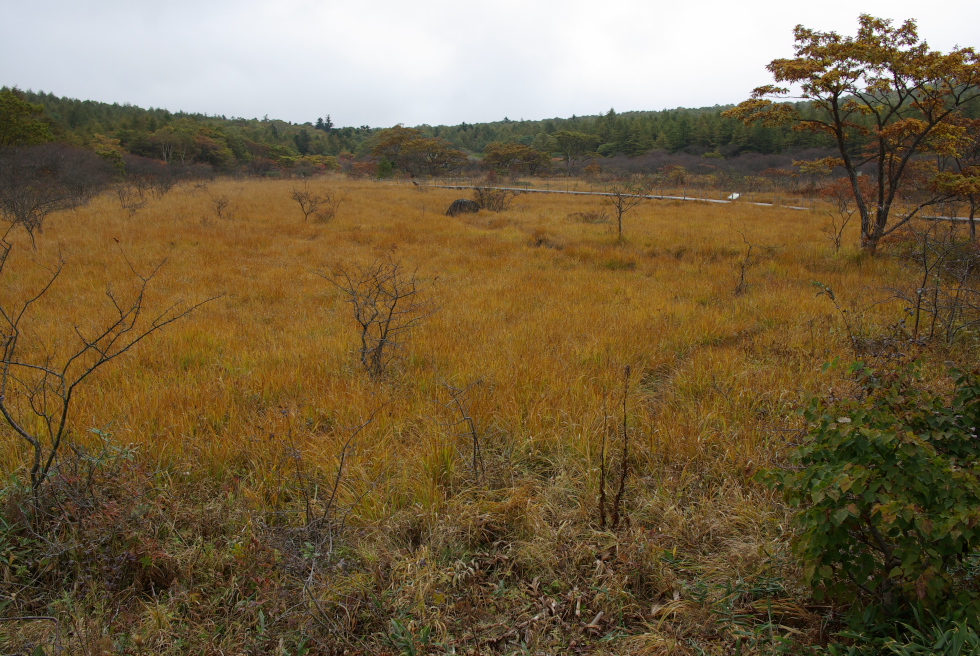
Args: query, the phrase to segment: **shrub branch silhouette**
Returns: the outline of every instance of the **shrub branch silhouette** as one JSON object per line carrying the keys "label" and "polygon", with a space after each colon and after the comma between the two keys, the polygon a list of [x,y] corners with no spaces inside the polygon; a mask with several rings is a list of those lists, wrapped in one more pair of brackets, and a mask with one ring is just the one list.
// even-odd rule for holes
{"label": "shrub branch silhouette", "polygon": [[374,379],[384,375],[405,335],[435,311],[434,307],[422,297],[422,282],[416,269],[408,269],[389,253],[368,265],[355,264],[335,267],[331,273],[317,273],[339,289],[345,301],[351,304],[358,327],[360,346],[359,351],[361,363]]}
{"label": "shrub branch silhouette", "polygon": [[[161,262],[146,275],[139,273],[127,258],[126,262],[135,280],[135,291],[127,299],[110,287],[106,291],[110,309],[106,317],[92,328],[73,326],[74,342],[59,354],[45,342],[44,337],[27,328],[37,307],[48,295],[64,271],[65,261],[60,258],[40,288],[26,300],[16,301],[9,292],[0,292],[0,414],[13,431],[29,445],[32,455],[29,473],[32,489],[36,493],[47,478],[70,431],[72,403],[79,388],[92,374],[130,350],[146,338],[187,315],[213,298],[185,307],[175,303],[156,315],[149,316],[147,295],[151,284],[166,261]],[[4,241],[0,243],[0,280],[9,272],[11,244]]]}

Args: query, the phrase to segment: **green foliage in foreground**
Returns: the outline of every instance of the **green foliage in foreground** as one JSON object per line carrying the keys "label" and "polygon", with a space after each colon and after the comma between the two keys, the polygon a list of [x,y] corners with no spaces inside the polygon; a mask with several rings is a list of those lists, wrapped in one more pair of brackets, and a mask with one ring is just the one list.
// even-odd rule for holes
{"label": "green foliage in foreground", "polygon": [[961,610],[938,616],[916,608],[912,623],[881,623],[879,609],[870,608],[859,618],[854,618],[856,630],[842,633],[840,637],[847,639],[850,644],[844,645],[839,643],[830,645],[828,649],[829,656],[875,656],[880,655],[911,656],[915,655],[946,656],[980,656],[980,637],[976,630],[976,617],[969,617]]}
{"label": "green foliage in foreground", "polygon": [[[980,418],[980,379],[977,372],[953,372],[953,392],[946,396],[924,389],[914,368],[892,373],[878,373],[859,363],[852,368],[863,394],[857,399],[842,401],[815,399],[804,413],[811,427],[807,440],[791,455],[792,467],[770,476],[790,504],[801,509],[796,517],[800,529],[795,548],[805,564],[805,576],[818,599],[861,602],[854,608],[865,608],[865,621],[857,620],[869,633],[882,617],[891,634],[910,636],[896,620],[915,608],[917,617],[953,618],[953,612],[976,616],[978,598],[971,557],[980,545],[980,443],[976,431]],[[938,619],[922,630],[928,633],[940,623]],[[965,624],[956,635],[969,636]]]}

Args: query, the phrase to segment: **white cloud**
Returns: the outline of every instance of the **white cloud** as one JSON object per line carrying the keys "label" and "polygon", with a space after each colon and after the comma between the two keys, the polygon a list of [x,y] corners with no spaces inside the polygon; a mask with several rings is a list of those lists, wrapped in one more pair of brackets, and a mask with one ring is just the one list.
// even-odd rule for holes
{"label": "white cloud", "polygon": [[753,87],[769,81],[764,64],[792,52],[792,29],[798,22],[817,29],[853,33],[860,12],[897,19],[918,18],[920,34],[939,50],[972,43],[980,16],[980,3],[957,2],[927,6],[905,0],[868,0],[859,6],[841,2],[814,5],[780,2],[643,2],[636,0],[497,1],[419,0],[412,4],[390,0],[370,0],[360,3],[305,0],[256,1],[176,0],[164,5],[130,0],[39,0],[5,4],[5,37],[0,43],[0,83],[81,98],[229,115],[270,116],[302,123],[330,113],[338,125],[438,124],[598,113],[614,106],[619,111],[729,103],[744,99]]}

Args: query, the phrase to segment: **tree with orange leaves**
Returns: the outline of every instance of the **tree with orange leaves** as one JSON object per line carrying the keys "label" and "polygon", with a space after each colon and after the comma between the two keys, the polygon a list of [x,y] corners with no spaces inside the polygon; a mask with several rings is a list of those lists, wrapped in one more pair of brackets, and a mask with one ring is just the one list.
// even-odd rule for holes
{"label": "tree with orange leaves", "polygon": [[[913,19],[897,27],[888,20],[861,14],[856,38],[811,30],[800,25],[795,28],[795,58],[773,60],[767,67],[776,81],[789,86],[768,85],[754,89],[751,99],[724,113],[748,124],[760,120],[765,125],[792,124],[796,130],[827,134],[834,139],[840,156],[821,160],[825,168],[844,167],[861,220],[861,247],[873,254],[881,239],[914,218],[923,208],[951,198],[951,190],[935,185],[921,185],[923,178],[936,179],[967,144],[962,126],[964,108],[980,101],[980,56],[971,48],[959,48],[947,53],[932,50],[920,39]],[[799,106],[783,101],[791,99],[809,101],[811,109],[804,115]],[[875,182],[868,188],[858,179],[864,172]],[[921,156],[928,152],[938,156],[927,159]]]}
{"label": "tree with orange leaves", "polygon": [[948,166],[932,181],[936,191],[952,194],[967,205],[971,241],[977,242],[977,229],[976,222],[978,210],[980,206],[980,119],[964,119],[960,125],[964,131],[957,135],[959,143],[954,156],[949,158]]}
{"label": "tree with orange leaves", "polygon": [[421,131],[413,128],[406,128],[400,124],[380,132],[372,149],[372,154],[385,158],[397,168],[402,170],[414,177],[425,175],[439,175],[457,170],[466,163],[466,155],[462,151],[451,148],[449,143],[439,137],[424,137]]}

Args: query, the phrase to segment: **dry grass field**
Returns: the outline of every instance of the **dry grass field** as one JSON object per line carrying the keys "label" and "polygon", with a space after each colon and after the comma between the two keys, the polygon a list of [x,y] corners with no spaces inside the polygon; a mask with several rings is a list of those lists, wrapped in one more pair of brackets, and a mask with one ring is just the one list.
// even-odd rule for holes
{"label": "dry grass field", "polygon": [[[34,252],[23,231],[14,231],[2,293],[7,303],[34,294],[61,256],[67,264],[35,308],[24,338],[31,354],[59,359],[112,314],[107,285],[124,301],[137,288],[127,260],[144,275],[165,260],[149,287],[149,311],[213,299],[100,370],[78,390],[61,470],[45,487],[48,520],[30,530],[14,528],[29,451],[9,427],[0,428],[0,462],[7,484],[0,582],[7,616],[54,616],[64,653],[187,654],[681,654],[776,653],[785,637],[796,654],[827,641],[831,609],[811,601],[789,547],[789,514],[776,494],[753,480],[758,470],[779,464],[803,423],[796,411],[811,397],[847,387],[843,371],[822,364],[852,357],[841,314],[812,282],[831,286],[856,327],[874,332],[902,318],[885,289],[912,276],[887,254],[871,259],[856,252],[856,226],[837,255],[822,231],[822,211],[650,200],[624,217],[625,242],[616,242],[615,222],[589,220],[589,212],[609,211],[598,197],[524,194],[505,211],[447,217],[444,210],[465,192],[335,178],[309,183],[347,196],[332,221],[306,220],[291,195],[297,181],[223,180],[179,187],[131,216],[109,194],[76,211],[51,216]],[[371,376],[360,362],[353,308],[329,276],[387,258],[416,273],[427,314],[403,336],[383,376]],[[55,642],[53,621],[25,620],[0,624],[0,652]],[[606,510],[611,510],[620,481],[624,430],[630,452],[616,529],[599,524],[601,470],[607,470]]]}

